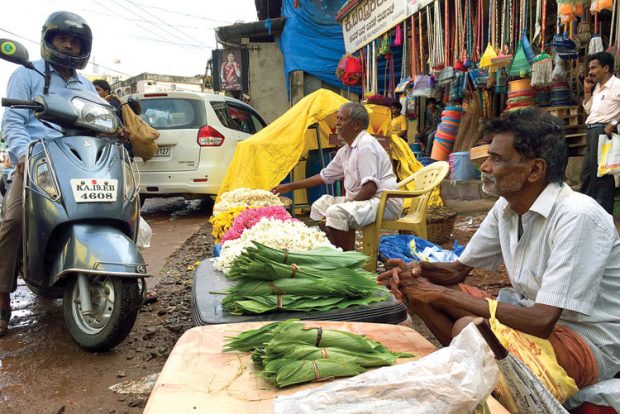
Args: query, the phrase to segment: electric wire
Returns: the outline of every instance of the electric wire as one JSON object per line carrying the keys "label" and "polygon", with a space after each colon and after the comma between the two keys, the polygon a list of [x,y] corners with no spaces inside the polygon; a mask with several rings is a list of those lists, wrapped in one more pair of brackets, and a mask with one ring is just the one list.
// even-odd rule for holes
{"label": "electric wire", "polygon": [[[159,27],[159,29],[164,32],[168,35],[173,37],[183,42],[187,42],[187,39],[185,39],[174,33],[170,30],[165,27]],[[134,11],[130,9],[120,2],[116,0],[111,0],[111,2],[121,7],[126,10],[133,15],[140,17],[139,16],[135,11]],[[142,10],[140,10],[146,13],[150,14],[148,11]],[[157,34],[160,38],[163,34]],[[168,24],[166,22],[162,20],[164,24]],[[158,17],[151,14],[153,16],[159,19]],[[143,27],[145,26],[141,25],[139,26],[145,28]],[[192,39],[193,42],[196,39]],[[195,46],[191,46],[189,47],[193,47]],[[183,47],[186,48],[188,47]]]}

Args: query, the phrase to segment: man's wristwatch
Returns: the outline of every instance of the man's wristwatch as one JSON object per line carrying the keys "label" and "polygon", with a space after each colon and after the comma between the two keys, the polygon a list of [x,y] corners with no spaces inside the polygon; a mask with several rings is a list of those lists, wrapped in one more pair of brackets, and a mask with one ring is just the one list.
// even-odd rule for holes
{"label": "man's wristwatch", "polygon": [[613,128],[614,126],[614,128],[618,126],[618,122],[619,123],[617,119],[615,119],[609,122],[611,123],[609,123]]}

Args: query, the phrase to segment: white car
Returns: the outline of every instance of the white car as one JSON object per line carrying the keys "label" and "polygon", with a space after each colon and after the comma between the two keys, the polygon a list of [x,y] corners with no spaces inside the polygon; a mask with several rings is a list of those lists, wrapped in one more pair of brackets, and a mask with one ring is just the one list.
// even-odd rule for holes
{"label": "white car", "polygon": [[161,92],[132,95],[139,100],[142,110],[141,117],[161,133],[157,141],[158,149],[154,157],[145,163],[139,156],[134,159],[140,172],[140,192],[141,200],[151,197],[161,197],[182,196],[186,198],[200,198],[211,204],[211,196],[217,194],[233,156],[237,143],[259,131],[266,125],[261,116],[250,106],[238,100],[221,95],[193,92]]}

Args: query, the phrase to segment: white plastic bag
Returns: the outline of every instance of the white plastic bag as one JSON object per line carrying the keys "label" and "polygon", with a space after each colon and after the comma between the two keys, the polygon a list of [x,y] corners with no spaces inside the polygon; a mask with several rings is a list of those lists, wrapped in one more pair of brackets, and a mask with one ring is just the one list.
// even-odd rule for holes
{"label": "white plastic bag", "polygon": [[138,234],[136,244],[138,248],[142,249],[150,247],[151,240],[152,236],[152,230],[150,226],[142,216],[139,217]]}
{"label": "white plastic bag", "polygon": [[599,135],[598,148],[598,163],[597,176],[601,177],[607,174],[620,175],[620,135],[614,133],[611,140],[604,134]]}
{"label": "white plastic bag", "polygon": [[393,366],[380,368],[351,378],[338,380],[321,387],[303,391],[287,396],[278,396],[274,403],[274,414],[296,413],[301,414],[327,413],[332,414],[349,414],[356,413],[389,414],[411,412],[418,414],[454,413],[463,414],[473,412],[476,407],[488,397],[499,377],[499,370],[493,354],[487,344],[473,324],[469,324],[448,346],[416,361]]}

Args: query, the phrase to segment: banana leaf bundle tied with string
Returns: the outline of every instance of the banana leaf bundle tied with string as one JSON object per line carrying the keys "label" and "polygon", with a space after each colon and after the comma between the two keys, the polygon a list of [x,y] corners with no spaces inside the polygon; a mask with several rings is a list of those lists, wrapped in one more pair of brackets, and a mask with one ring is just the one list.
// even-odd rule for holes
{"label": "banana leaf bundle tied with string", "polygon": [[260,243],[253,241],[253,247],[249,247],[245,249],[245,253],[234,262],[230,272],[227,276],[231,279],[235,279],[245,277],[259,277],[261,273],[269,272],[273,269],[267,266],[273,262],[289,266],[295,264],[301,267],[306,266],[310,266],[315,269],[330,270],[346,267],[353,268],[358,268],[364,265],[368,259],[364,254],[354,251],[342,251],[328,247],[323,247],[313,250],[302,252],[292,252],[271,248]]}
{"label": "banana leaf bundle tied with string", "polygon": [[329,248],[322,248],[303,253],[276,250],[254,242],[254,247],[249,248],[233,262],[228,277],[239,282],[225,292],[227,295],[222,302],[224,309],[233,314],[258,314],[275,311],[324,311],[332,309],[340,309],[355,305],[364,305],[385,300],[388,292],[375,282],[375,275],[360,268],[368,260],[363,254],[355,252],[344,252]]}
{"label": "banana leaf bundle tied with string", "polygon": [[224,351],[252,351],[252,359],[260,370],[258,374],[275,385],[281,387],[308,382],[324,381],[340,377],[352,376],[365,372],[366,368],[392,365],[398,358],[414,356],[412,354],[392,352],[379,343],[362,336],[343,331],[325,329],[318,327],[307,327],[295,320],[272,323],[255,330],[244,332],[233,338],[228,338]]}

